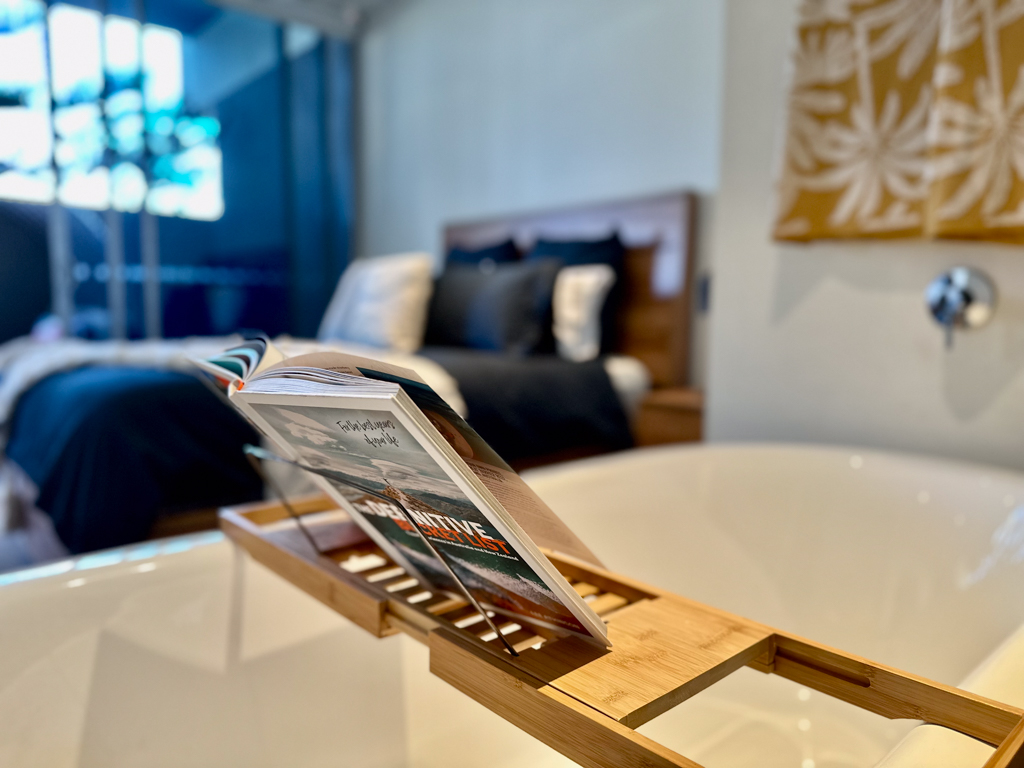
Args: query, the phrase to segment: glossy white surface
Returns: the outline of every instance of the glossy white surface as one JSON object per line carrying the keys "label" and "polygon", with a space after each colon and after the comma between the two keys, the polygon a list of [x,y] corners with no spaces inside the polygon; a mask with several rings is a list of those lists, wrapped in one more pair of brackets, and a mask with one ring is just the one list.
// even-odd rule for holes
{"label": "glossy white surface", "polygon": [[[0,587],[0,766],[22,768],[229,768],[277,768],[287,766],[392,766],[406,763],[398,644],[378,642],[255,563],[240,556],[216,533],[117,550],[49,568],[55,574]],[[0,581],[15,582],[18,574],[7,574]]]}
{"label": "glossy white surface", "polygon": [[[52,566],[49,574],[0,575],[0,766],[183,768],[194,766],[563,766],[569,762],[428,674],[426,650],[406,638],[376,641],[232,549],[216,534],[137,546]],[[701,447],[650,449],[532,472],[529,481],[611,568],[744,615],[946,682],[957,683],[1024,620],[1021,524],[1024,476],[980,467],[851,450],[769,446]],[[874,765],[911,726],[891,723],[773,677],[743,670],[640,730],[710,768],[849,768]],[[1024,692],[1024,648],[975,673],[973,684],[1007,700]],[[920,751],[893,766],[925,765]],[[929,729],[917,729],[911,739],[927,742]]]}
{"label": "glossy white surface", "polygon": [[611,568],[684,595],[862,655],[945,681],[958,681],[1024,620],[1024,562],[1024,475],[992,468],[887,453],[820,447],[739,445],[654,448],[528,472],[529,483]]}

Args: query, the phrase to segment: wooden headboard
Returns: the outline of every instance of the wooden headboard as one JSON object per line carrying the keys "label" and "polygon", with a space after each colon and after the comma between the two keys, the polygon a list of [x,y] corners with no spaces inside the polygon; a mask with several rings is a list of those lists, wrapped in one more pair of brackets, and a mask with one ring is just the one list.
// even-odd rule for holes
{"label": "wooden headboard", "polygon": [[537,239],[598,239],[617,231],[626,248],[623,304],[619,315],[618,352],[638,358],[649,368],[655,386],[682,386],[688,383],[691,284],[693,277],[696,196],[688,191],[641,198],[492,218],[485,220],[449,224],[444,229],[445,253],[454,246],[472,249],[494,244],[512,237],[524,254]]}

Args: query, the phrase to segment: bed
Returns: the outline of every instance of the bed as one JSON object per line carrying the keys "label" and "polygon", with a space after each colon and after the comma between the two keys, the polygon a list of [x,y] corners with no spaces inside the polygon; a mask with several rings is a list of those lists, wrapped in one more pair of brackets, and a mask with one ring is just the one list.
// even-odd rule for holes
{"label": "bed", "polygon": [[[212,522],[208,514],[193,510],[252,500],[263,494],[261,484],[242,459],[240,445],[259,439],[189,368],[186,358],[226,348],[233,340],[220,338],[173,342],[95,343],[68,341],[44,349],[21,340],[0,348],[0,421],[5,426],[5,485],[0,494],[15,522],[42,508],[67,550],[76,553],[130,543],[151,534],[180,532]],[[415,369],[518,468],[631,447],[630,416],[651,386],[685,384],[687,376],[694,209],[694,195],[674,193],[640,199],[453,224],[444,228],[445,245],[470,248],[511,237],[525,250],[536,238],[598,238],[617,231],[624,247],[621,300],[616,315],[616,345],[607,356],[586,363],[569,363],[554,356],[514,357],[450,348],[424,348],[417,356],[343,347]],[[310,349],[308,342],[282,339],[286,355]]]}
{"label": "bed", "polygon": [[[476,249],[511,238],[522,255],[541,237],[562,240],[598,239],[617,232],[624,248],[622,293],[615,317],[614,347],[601,359],[601,368],[630,421],[650,389],[687,385],[689,377],[691,299],[694,264],[696,196],[690,192],[676,192],[634,199],[454,223],[444,227],[445,252],[453,248]],[[483,378],[471,354],[425,349],[422,353],[442,363],[456,378],[471,415],[476,411],[477,428],[518,470],[630,447],[631,437],[622,435],[622,430],[600,392],[599,377],[588,377],[590,399],[581,406],[568,396],[544,408],[536,408],[547,388],[527,369],[548,366],[559,369],[544,372],[552,378],[572,376],[571,367],[541,360],[499,363],[484,357]],[[490,399],[495,384],[519,373],[522,388],[530,393],[515,401],[516,408]],[[529,451],[529,445],[542,442],[529,436],[543,432],[556,447],[551,451]],[[560,444],[549,437],[551,433],[578,437]],[[518,430],[503,435],[503,424],[516,423]],[[579,418],[587,414],[603,413],[604,421]],[[574,373],[583,376],[587,372],[580,366]],[[559,414],[568,414],[559,424]]]}
{"label": "bed", "polygon": [[474,248],[511,237],[524,253],[539,237],[566,239],[598,238],[617,231],[625,247],[624,295],[616,321],[619,327],[616,354],[635,358],[645,365],[655,386],[685,385],[688,381],[689,369],[691,294],[694,267],[696,196],[688,192],[676,192],[635,199],[449,224],[443,231],[446,251],[455,246]]}

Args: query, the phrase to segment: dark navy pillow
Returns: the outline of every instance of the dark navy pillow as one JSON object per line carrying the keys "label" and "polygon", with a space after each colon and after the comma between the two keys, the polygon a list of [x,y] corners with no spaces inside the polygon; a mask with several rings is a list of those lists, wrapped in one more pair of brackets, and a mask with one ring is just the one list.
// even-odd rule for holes
{"label": "dark navy pillow", "polygon": [[556,259],[539,259],[530,261],[499,264],[485,270],[474,266],[459,264],[450,265],[437,281],[430,305],[424,344],[431,346],[458,347],[525,354],[537,351],[550,332],[552,296],[555,278],[562,264]]}
{"label": "dark navy pillow", "polygon": [[623,280],[625,248],[616,232],[610,236],[599,240],[581,240],[561,241],[538,239],[525,258],[529,261],[536,259],[557,258],[566,266],[572,266],[588,264],[607,264],[615,271],[616,279],[605,300],[601,315],[601,352],[606,353],[614,351],[618,340],[618,312],[624,292]]}
{"label": "dark navy pillow", "polygon": [[484,261],[489,261],[498,264],[519,261],[520,257],[519,251],[512,238],[503,242],[483,248],[472,250],[454,247],[449,250],[446,263],[453,264],[468,264],[477,265]]}
{"label": "dark navy pillow", "polygon": [[619,234],[615,233],[608,237],[598,240],[574,240],[566,241],[538,239],[529,252],[526,259],[547,258],[551,257],[561,259],[566,266],[600,263],[607,264],[615,270],[617,275],[621,274],[625,253],[625,249],[619,238]]}

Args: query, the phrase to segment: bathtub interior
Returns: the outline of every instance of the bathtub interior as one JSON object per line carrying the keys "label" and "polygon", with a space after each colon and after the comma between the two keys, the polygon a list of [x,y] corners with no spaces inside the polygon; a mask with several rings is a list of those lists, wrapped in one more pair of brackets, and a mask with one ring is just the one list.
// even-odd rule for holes
{"label": "bathtub interior", "polygon": [[[744,445],[660,448],[531,472],[529,483],[603,557],[610,568],[690,597],[828,644],[950,684],[957,684],[1024,621],[1024,601],[1018,600],[1024,571],[1021,525],[1024,479],[1020,474],[962,464],[890,454],[830,448]],[[707,767],[757,765],[832,768],[875,765],[915,724],[875,716],[781,679],[744,669],[639,730]],[[997,692],[1024,706],[1024,675]],[[943,731],[966,755],[989,749]],[[990,685],[979,693],[998,698]],[[934,765],[971,765],[962,761]]]}
{"label": "bathtub interior", "polygon": [[[373,639],[211,535],[132,547],[53,567],[0,590],[0,765],[157,768],[173,756],[175,766],[488,766],[569,766],[570,762],[429,674],[426,649],[407,638]],[[706,447],[647,450],[529,473],[528,480],[611,568],[664,588],[954,685],[1023,620],[1024,609],[1015,598],[1023,566],[1014,556],[1014,508],[1024,497],[1024,477],[985,469],[881,454],[806,448]],[[881,759],[914,724],[884,720],[776,677],[743,669],[639,730],[707,767],[867,768]],[[986,679],[1008,679],[1003,666]],[[1024,660],[1017,680],[1024,691]]]}
{"label": "bathtub interior", "polygon": [[845,650],[945,682],[958,682],[1024,620],[1024,602],[1019,599],[1024,573],[1024,511],[1024,475],[950,462],[889,454],[829,448],[739,445],[645,449],[526,474],[532,487],[589,544],[609,568],[686,596]]}

